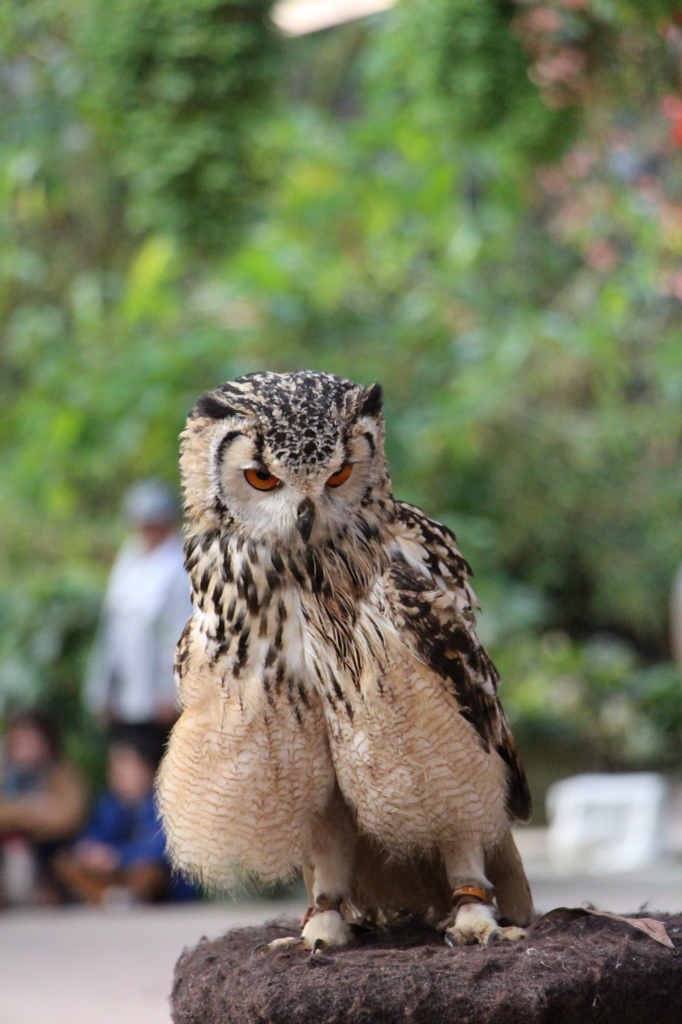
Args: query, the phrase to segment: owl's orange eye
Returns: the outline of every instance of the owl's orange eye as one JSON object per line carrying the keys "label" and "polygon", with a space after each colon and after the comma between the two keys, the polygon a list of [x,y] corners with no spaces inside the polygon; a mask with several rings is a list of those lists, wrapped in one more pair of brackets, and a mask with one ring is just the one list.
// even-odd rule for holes
{"label": "owl's orange eye", "polygon": [[352,463],[345,463],[337,472],[328,478],[327,485],[332,488],[337,487],[344,483],[350,477],[352,470]]}
{"label": "owl's orange eye", "polygon": [[256,489],[263,491],[271,491],[278,487],[281,483],[280,479],[273,475],[266,469],[251,469],[246,469],[244,474],[248,483]]}

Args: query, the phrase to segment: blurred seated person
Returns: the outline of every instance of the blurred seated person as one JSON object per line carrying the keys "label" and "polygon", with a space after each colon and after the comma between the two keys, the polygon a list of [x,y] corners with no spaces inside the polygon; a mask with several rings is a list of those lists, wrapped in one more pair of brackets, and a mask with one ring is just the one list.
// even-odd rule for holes
{"label": "blurred seated person", "polygon": [[177,528],[178,510],[174,494],[166,484],[156,480],[144,480],[133,486],[126,495],[123,510],[134,532],[123,544],[111,572],[84,690],[85,705],[106,729],[124,724],[151,725],[166,735],[178,715],[173,668],[174,648],[192,612],[189,584],[183,562],[183,544]]}
{"label": "blurred seated person", "polygon": [[83,781],[77,769],[61,756],[58,734],[53,724],[46,716],[34,711],[25,711],[11,716],[5,732],[0,773],[0,901],[7,903],[35,903],[56,902],[60,895],[53,876],[53,858],[60,847],[74,836],[82,824],[87,808],[87,797]]}
{"label": "blurred seated person", "polygon": [[58,877],[72,897],[91,904],[149,902],[162,900],[171,895],[171,876],[165,857],[165,840],[157,810],[153,787],[155,773],[162,751],[158,733],[148,727],[129,726],[117,728],[110,736],[107,758],[107,789],[96,799],[91,818],[71,849],[62,853],[56,863]]}

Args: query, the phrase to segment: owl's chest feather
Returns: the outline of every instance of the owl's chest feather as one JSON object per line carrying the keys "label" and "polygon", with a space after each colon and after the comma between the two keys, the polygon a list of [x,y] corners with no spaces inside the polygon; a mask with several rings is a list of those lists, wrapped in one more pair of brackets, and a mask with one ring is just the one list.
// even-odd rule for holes
{"label": "owl's chest feather", "polygon": [[352,701],[361,690],[368,665],[381,659],[381,629],[364,621],[362,593],[383,562],[367,549],[350,558],[337,549],[318,552],[309,548],[300,550],[261,545],[217,534],[206,537],[194,550],[188,545],[187,563],[192,582],[195,611],[195,634],[214,677],[218,676],[227,698],[249,707],[254,702],[249,699],[263,694],[266,705],[274,708],[283,699],[293,707],[299,722],[315,698],[352,718]]}

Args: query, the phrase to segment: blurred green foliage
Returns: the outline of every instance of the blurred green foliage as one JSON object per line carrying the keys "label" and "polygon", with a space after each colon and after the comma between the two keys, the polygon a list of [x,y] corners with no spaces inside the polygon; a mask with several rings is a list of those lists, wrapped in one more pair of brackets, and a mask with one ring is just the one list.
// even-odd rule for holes
{"label": "blurred green foliage", "polygon": [[267,21],[271,0],[87,0],[74,30],[86,83],[82,101],[101,138],[107,140],[114,165],[129,186],[128,212],[131,227],[176,232],[200,250],[225,247],[243,225],[268,177],[254,162],[254,132],[270,100],[278,67],[278,37]]}
{"label": "blurred green foliage", "polygon": [[108,565],[122,534],[117,502],[128,482],[151,472],[176,481],[176,437],[198,392],[248,369],[320,368],[386,386],[389,453],[396,491],[454,527],[475,570],[483,634],[501,668],[505,701],[524,748],[578,749],[608,765],[671,764],[682,750],[682,685],[668,658],[667,603],[671,579],[682,558],[682,95],[682,33],[675,4],[595,0],[405,0],[389,13],[304,38],[278,41],[266,18],[269,4],[207,0],[14,0],[2,8],[3,61],[0,82],[0,312],[3,322],[0,417],[6,452],[0,472],[3,590],[0,600],[0,690],[5,696],[42,697],[73,724],[82,667]]}

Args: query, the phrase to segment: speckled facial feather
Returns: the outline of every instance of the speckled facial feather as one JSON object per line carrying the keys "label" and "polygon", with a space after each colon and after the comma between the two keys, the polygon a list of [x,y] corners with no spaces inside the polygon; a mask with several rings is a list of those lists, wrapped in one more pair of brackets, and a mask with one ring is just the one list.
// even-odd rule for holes
{"label": "speckled facial feather", "polygon": [[208,416],[214,419],[237,415],[252,418],[263,450],[269,450],[283,464],[299,470],[325,464],[330,459],[339,440],[343,442],[349,419],[356,415],[377,415],[381,408],[381,389],[379,385],[365,388],[335,375],[308,371],[284,374],[265,372],[248,374],[226,383],[202,396],[191,416]]}

